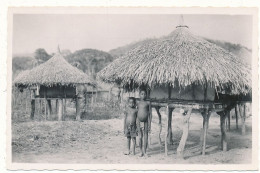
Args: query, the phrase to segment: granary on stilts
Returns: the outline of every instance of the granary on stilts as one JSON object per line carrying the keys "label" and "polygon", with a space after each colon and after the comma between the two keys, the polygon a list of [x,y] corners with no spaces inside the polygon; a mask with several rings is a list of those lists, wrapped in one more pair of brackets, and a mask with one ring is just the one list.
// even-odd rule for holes
{"label": "granary on stilts", "polygon": [[91,86],[95,87],[96,85],[95,81],[90,77],[86,74],[75,67],[69,64],[60,53],[59,50],[53,57],[44,63],[32,69],[18,75],[14,82],[15,87],[18,87],[21,91],[26,88],[30,89],[31,95],[31,119],[34,119],[35,109],[35,99],[43,100],[48,104],[45,104],[48,116],[52,115],[51,100],[56,100],[56,109],[58,116],[58,120],[64,120],[64,113],[66,110],[66,99],[75,99],[76,103],[76,119],[79,120],[80,118],[81,111],[86,108],[86,86]]}
{"label": "granary on stilts", "polygon": [[[110,83],[115,83],[123,87],[125,91],[133,91],[144,86],[147,90],[151,106],[155,108],[159,117],[159,121],[161,121],[161,116],[159,111],[160,107],[166,107],[168,125],[165,140],[172,143],[172,127],[171,123],[172,117],[172,111],[176,108],[181,108],[184,120],[182,137],[177,150],[178,156],[183,157],[183,152],[188,135],[189,121],[192,109],[200,111],[203,117],[202,144],[202,154],[205,154],[207,129],[210,115],[213,111],[220,115],[221,125],[221,135],[222,149],[227,151],[227,145],[225,127],[225,119],[230,110],[235,106],[238,101],[245,100],[250,100],[251,88],[251,69],[242,63],[237,57],[216,45],[211,43],[200,37],[193,35],[189,30],[188,26],[184,25],[181,19],[181,24],[171,33],[167,36],[143,44],[131,50],[99,72],[98,76],[102,81]],[[167,142],[165,142],[165,151],[167,155]],[[160,137],[161,129],[159,135],[159,140],[161,141]]]}

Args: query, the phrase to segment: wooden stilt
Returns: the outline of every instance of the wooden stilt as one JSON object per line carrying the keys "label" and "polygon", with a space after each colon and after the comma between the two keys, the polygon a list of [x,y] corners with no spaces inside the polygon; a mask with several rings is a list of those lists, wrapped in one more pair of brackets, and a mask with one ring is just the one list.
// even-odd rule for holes
{"label": "wooden stilt", "polygon": [[84,94],[84,111],[86,114],[87,110],[87,94]]}
{"label": "wooden stilt", "polygon": [[169,108],[168,106],[168,110],[167,113],[168,111],[167,117],[168,115],[168,125],[167,130],[168,128],[167,137],[167,143],[171,145],[173,144],[173,140],[172,127],[172,116],[173,108]]}
{"label": "wooden stilt", "polygon": [[238,131],[238,109],[236,104],[235,108],[235,112],[236,124],[236,128]]}
{"label": "wooden stilt", "polygon": [[25,109],[26,115],[28,112],[28,101],[27,90],[25,90]]}
{"label": "wooden stilt", "polygon": [[78,97],[76,99],[76,120],[80,121],[81,120],[80,113],[80,105],[79,101],[80,101]]}
{"label": "wooden stilt", "polygon": [[[168,145],[167,141],[168,131],[169,133],[168,128],[164,128],[166,129],[165,136],[165,156],[169,155],[168,154],[168,148],[167,143]],[[168,113],[169,111],[169,107],[167,105],[166,110],[166,115],[170,114]],[[166,122],[170,121],[168,119],[170,117],[167,116],[167,121]]]}
{"label": "wooden stilt", "polygon": [[179,145],[177,149],[177,156],[180,158],[184,158],[184,150],[186,142],[188,136],[189,128],[189,121],[191,114],[192,109],[188,109],[190,110],[185,110],[186,114],[187,115],[183,115],[183,131],[181,139]]}
{"label": "wooden stilt", "polygon": [[93,110],[94,97],[93,90],[94,92],[94,87],[92,87],[92,91],[91,104]]}
{"label": "wooden stilt", "polygon": [[208,124],[210,123],[208,123],[210,115],[210,113],[208,109],[205,109],[203,113],[202,112],[203,120],[203,136],[202,151],[202,155],[205,155],[206,145],[207,134],[208,128]]}
{"label": "wooden stilt", "polygon": [[227,120],[226,118],[227,122],[227,130],[230,131],[230,110],[228,110],[227,112],[226,110],[226,114]]}
{"label": "wooden stilt", "polygon": [[47,100],[47,107],[48,115],[48,119],[52,119],[51,115],[52,113],[51,100],[49,100],[51,99]]}
{"label": "wooden stilt", "polygon": [[63,114],[64,121],[66,117],[66,112],[67,114],[66,109],[66,98],[64,98],[63,101],[63,107],[64,105],[63,110],[64,113]]}
{"label": "wooden stilt", "polygon": [[44,92],[44,108],[45,120],[47,120],[47,102],[46,93],[46,89]]}
{"label": "wooden stilt", "polygon": [[239,109],[241,121],[242,128],[241,129],[242,135],[244,135],[246,130],[245,127],[245,110],[242,109],[246,107],[241,104],[239,104]]}
{"label": "wooden stilt", "polygon": [[96,103],[97,101],[97,96],[98,92],[96,88],[95,100],[94,102]]}
{"label": "wooden stilt", "polygon": [[64,120],[63,117],[63,100],[62,99],[58,99],[58,121],[63,121]]}
{"label": "wooden stilt", "polygon": [[56,107],[55,105],[56,109],[56,114],[58,114],[58,99],[56,99]]}
{"label": "wooden stilt", "polygon": [[246,104],[244,104],[244,108],[243,117],[243,121],[242,130],[242,134],[243,136],[246,132],[246,125],[245,124],[247,111],[246,110],[247,106],[246,108]]}
{"label": "wooden stilt", "polygon": [[161,138],[161,134],[162,128],[161,117],[160,110],[159,112],[160,107],[155,107],[155,109],[157,113],[159,121],[158,126],[159,124],[159,131],[158,136],[159,142],[160,148],[162,144]]}
{"label": "wooden stilt", "polygon": [[111,98],[111,92],[112,88],[113,87],[109,88],[109,92],[108,99],[110,102]]}
{"label": "wooden stilt", "polygon": [[220,115],[220,120],[221,136],[221,147],[223,151],[227,151],[227,141],[225,124],[226,114],[224,111],[222,112],[217,113]]}
{"label": "wooden stilt", "polygon": [[39,99],[39,117],[43,118],[42,117],[42,101],[40,97]]}
{"label": "wooden stilt", "polygon": [[33,120],[34,119],[35,109],[35,99],[32,99],[31,102],[31,112],[30,119]]}
{"label": "wooden stilt", "polygon": [[121,98],[120,102],[122,103],[123,101],[124,90],[122,88],[121,94]]}
{"label": "wooden stilt", "polygon": [[47,99],[45,97],[44,104],[44,108],[45,120],[47,120]]}

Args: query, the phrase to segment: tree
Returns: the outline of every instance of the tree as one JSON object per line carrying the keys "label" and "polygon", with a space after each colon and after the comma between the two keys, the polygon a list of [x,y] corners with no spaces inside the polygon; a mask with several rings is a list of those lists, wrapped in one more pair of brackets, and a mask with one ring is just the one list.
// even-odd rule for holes
{"label": "tree", "polygon": [[41,63],[45,62],[51,58],[51,56],[44,50],[46,49],[40,48],[39,48],[35,50],[34,56],[36,60],[40,63]]}
{"label": "tree", "polygon": [[73,53],[68,54],[65,58],[66,58],[68,62],[75,66],[79,69],[95,78],[97,72],[104,68],[107,65],[111,62],[113,61],[113,57],[108,53],[103,51],[92,49],[81,49],[83,50],[79,50]]}

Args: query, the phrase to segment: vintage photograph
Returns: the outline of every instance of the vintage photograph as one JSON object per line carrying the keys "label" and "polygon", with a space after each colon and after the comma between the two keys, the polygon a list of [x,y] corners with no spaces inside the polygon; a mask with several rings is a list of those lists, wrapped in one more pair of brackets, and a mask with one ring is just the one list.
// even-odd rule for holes
{"label": "vintage photograph", "polygon": [[10,79],[11,96],[10,121],[10,164],[87,164],[118,165],[143,164],[155,167],[165,165],[171,166],[178,165],[204,166],[211,165],[224,169],[226,165],[233,165],[233,170],[238,165],[251,165],[258,156],[258,148],[254,145],[258,139],[257,108],[253,108],[258,101],[258,96],[254,94],[258,87],[254,86],[253,67],[258,58],[254,54],[254,13],[240,14],[238,9],[235,13],[204,13],[198,8],[181,12],[172,8],[170,13],[165,13],[159,8],[156,13],[137,13],[130,10],[126,13],[89,13],[84,8],[77,12],[64,10],[60,13],[46,7],[46,10],[20,10],[10,9],[9,14],[10,43],[9,47],[11,72]]}

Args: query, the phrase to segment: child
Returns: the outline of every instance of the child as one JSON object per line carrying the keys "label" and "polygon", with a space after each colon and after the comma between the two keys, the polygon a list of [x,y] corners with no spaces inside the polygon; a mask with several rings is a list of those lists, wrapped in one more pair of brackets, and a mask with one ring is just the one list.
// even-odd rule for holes
{"label": "child", "polygon": [[141,154],[140,157],[146,156],[145,157],[149,156],[146,153],[147,148],[148,144],[148,131],[150,131],[150,119],[149,102],[144,100],[146,99],[146,91],[143,89],[141,89],[139,93],[140,97],[140,100],[138,104],[137,121],[139,136],[139,145],[141,150]]}
{"label": "child", "polygon": [[133,148],[133,155],[135,155],[136,142],[137,130],[136,122],[137,116],[136,101],[134,97],[129,97],[128,100],[128,105],[124,113],[125,114],[124,123],[124,133],[127,138],[127,142],[128,152],[124,153],[125,155],[129,155],[130,153],[130,146],[131,140],[132,138]]}

